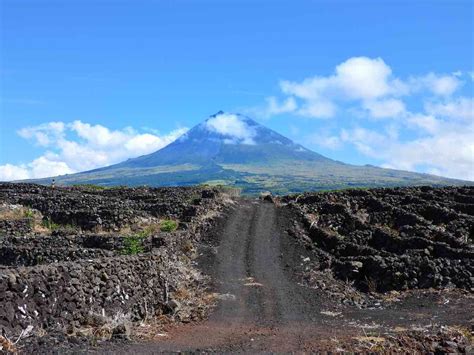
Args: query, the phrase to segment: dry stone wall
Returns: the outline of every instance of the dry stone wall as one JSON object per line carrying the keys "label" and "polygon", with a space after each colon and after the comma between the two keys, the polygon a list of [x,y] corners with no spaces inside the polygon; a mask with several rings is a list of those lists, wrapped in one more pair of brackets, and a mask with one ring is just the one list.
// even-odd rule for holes
{"label": "dry stone wall", "polygon": [[165,281],[173,290],[172,280],[181,276],[179,270],[171,267],[176,261],[170,261],[169,256],[161,254],[156,255],[111,257],[43,265],[32,268],[13,268],[0,270],[0,325],[10,333],[18,334],[23,329],[30,325],[38,329],[63,329],[71,326],[80,327],[86,325],[91,317],[98,316],[113,317],[120,313],[130,315],[131,320],[143,319],[147,312],[152,316],[157,312],[166,312]]}
{"label": "dry stone wall", "polygon": [[306,229],[305,236],[309,245],[318,255],[320,269],[331,268],[337,277],[355,282],[360,289],[382,291],[418,288],[462,288],[474,291],[474,187],[447,187],[443,188],[421,187],[405,188],[361,190],[351,190],[336,192],[305,194],[285,197],[280,200],[298,212]]}
{"label": "dry stone wall", "polygon": [[100,190],[92,188],[68,187],[54,188],[31,184],[16,184],[2,183],[0,187],[0,200],[12,204],[19,204],[40,211],[45,219],[57,224],[73,226],[88,231],[100,230],[109,231],[118,230],[123,227],[132,225],[143,219],[163,217],[186,221],[196,215],[197,208],[194,204],[199,204],[203,199],[210,199],[217,192],[207,188],[196,187],[152,188],[141,187],[133,188],[116,188]]}
{"label": "dry stone wall", "polygon": [[[47,332],[53,331],[68,332],[102,322],[110,322],[119,317],[125,318],[131,322],[164,314],[168,314],[178,318],[188,316],[193,312],[191,303],[185,312],[176,298],[183,289],[187,295],[205,287],[206,282],[200,273],[194,269],[192,259],[194,244],[213,224],[212,216],[216,216],[223,207],[220,189],[205,188],[176,188],[150,189],[146,188],[97,190],[90,188],[53,188],[29,184],[0,184],[0,203],[25,206],[39,212],[47,221],[57,224],[54,229],[34,230],[26,218],[13,219],[0,217],[0,330],[13,339],[26,329],[32,328],[36,334],[42,329]],[[136,238],[141,231],[140,223],[156,223],[164,219],[178,220],[178,231],[162,232],[158,229]],[[132,235],[140,249],[132,249],[126,240]],[[95,229],[100,224],[100,233]]]}

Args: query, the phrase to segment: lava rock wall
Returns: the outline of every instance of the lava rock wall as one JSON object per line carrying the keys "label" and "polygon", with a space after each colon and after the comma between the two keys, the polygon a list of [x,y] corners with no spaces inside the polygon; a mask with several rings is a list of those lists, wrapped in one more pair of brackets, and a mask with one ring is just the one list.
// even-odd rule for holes
{"label": "lava rock wall", "polygon": [[[105,322],[124,317],[132,322],[164,314],[180,318],[192,317],[199,307],[194,304],[207,281],[194,267],[193,260],[195,251],[194,244],[213,227],[213,219],[223,207],[221,190],[215,188],[203,187],[150,189],[146,188],[117,188],[104,190],[91,187],[54,188],[30,184],[6,184],[0,184],[0,202],[7,214],[0,216],[0,330],[11,339],[18,337],[24,329],[32,328],[35,335],[56,331],[69,333],[85,327],[96,326],[98,318]],[[159,229],[162,219],[176,221],[178,230],[164,232]],[[181,309],[177,298],[180,293],[190,297]],[[57,225],[35,225],[37,218],[42,218]],[[22,218],[21,213],[27,213],[32,218]],[[18,211],[14,219],[11,211]],[[136,244],[134,249],[130,239]],[[147,231],[150,226],[155,228]]]}
{"label": "lava rock wall", "polygon": [[0,188],[0,200],[12,204],[19,204],[40,211],[45,219],[57,224],[78,227],[87,231],[116,231],[125,226],[129,226],[144,218],[155,217],[163,217],[187,221],[196,214],[196,209],[193,204],[205,196],[215,196],[219,191],[201,187],[151,188],[144,187],[130,188],[113,188],[101,190],[84,187],[60,187],[54,188],[31,184],[23,184],[1,183]]}
{"label": "lava rock wall", "polygon": [[5,235],[16,236],[21,236],[30,234],[33,230],[31,220],[27,218],[23,218],[18,220],[0,220],[0,229],[1,233]]}
{"label": "lava rock wall", "polygon": [[9,334],[17,334],[31,324],[36,329],[61,329],[85,326],[94,316],[103,316],[112,318],[118,314],[130,315],[131,320],[137,320],[169,310],[166,290],[173,290],[187,275],[183,274],[179,261],[163,253],[145,255],[97,258],[93,260],[83,260],[30,267],[2,269],[0,272],[0,326]]}
{"label": "lava rock wall", "polygon": [[306,230],[306,237],[310,240],[308,247],[313,249],[318,255],[320,269],[331,268],[339,279],[354,281],[360,289],[376,291],[401,290],[415,288],[460,288],[474,290],[474,187],[447,187],[443,188],[421,187],[406,188],[359,190],[351,190],[323,193],[312,193],[283,197],[281,202],[291,207],[300,215]]}

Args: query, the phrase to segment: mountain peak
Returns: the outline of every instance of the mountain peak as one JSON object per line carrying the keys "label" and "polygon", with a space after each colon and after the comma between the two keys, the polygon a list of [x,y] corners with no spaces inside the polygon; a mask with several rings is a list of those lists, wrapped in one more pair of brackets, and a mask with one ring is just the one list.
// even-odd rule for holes
{"label": "mountain peak", "polygon": [[241,114],[219,111],[194,127],[167,146],[156,152],[121,163],[120,166],[148,167],[174,164],[207,164],[211,162],[234,163],[247,163],[251,162],[265,164],[273,160],[292,160],[296,159],[311,160],[329,159],[307,149],[278,133]]}
{"label": "mountain peak", "polygon": [[184,135],[177,140],[183,142],[187,139],[191,138],[197,141],[207,140],[211,140],[215,142],[219,141],[223,144],[246,145],[271,144],[276,144],[294,146],[294,142],[274,131],[258,123],[252,119],[244,115],[237,113],[231,113],[220,111],[210,116],[204,121],[190,130]]}
{"label": "mountain peak", "polygon": [[194,128],[189,132],[188,137],[192,136],[196,139],[200,140],[202,139],[221,140],[223,144],[242,144],[253,145],[258,144],[256,140],[262,133],[263,129],[257,129],[260,125],[249,118],[239,114],[220,112],[212,115],[203,122]]}
{"label": "mountain peak", "polygon": [[210,116],[209,118],[219,116],[217,115],[221,115],[225,114],[225,112],[221,110],[218,111],[218,112]]}
{"label": "mountain peak", "polygon": [[214,120],[219,117],[222,120],[231,120],[240,121],[249,124],[253,126],[262,126],[262,125],[256,122],[256,121],[249,117],[239,113],[230,112],[226,112],[221,110],[211,115],[206,119],[201,123],[203,123]]}

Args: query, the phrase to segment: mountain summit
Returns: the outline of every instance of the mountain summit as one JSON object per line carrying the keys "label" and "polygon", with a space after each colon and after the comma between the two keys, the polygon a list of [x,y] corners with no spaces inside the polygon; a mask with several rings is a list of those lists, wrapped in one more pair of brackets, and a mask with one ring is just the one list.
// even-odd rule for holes
{"label": "mountain summit", "polygon": [[276,160],[330,161],[330,160],[295,143],[291,140],[243,115],[237,114],[230,114],[219,111],[181,136],[175,141],[157,152],[129,160],[114,166],[119,167],[140,168],[166,165],[187,164],[201,164],[206,165],[211,163],[224,164],[267,164]]}
{"label": "mountain summit", "polygon": [[[220,111],[191,129],[169,145],[153,153],[128,160],[118,164],[81,173],[56,177],[58,183],[69,184],[90,183],[104,185],[128,185],[177,186],[199,184],[223,184],[242,188],[245,193],[256,193],[262,191],[270,191],[281,194],[295,192],[352,187],[368,187],[418,185],[444,185],[461,184],[465,182],[424,174],[367,166],[354,166],[330,159],[308,149],[243,115],[227,113]],[[37,182],[47,183],[50,179],[42,179]]]}

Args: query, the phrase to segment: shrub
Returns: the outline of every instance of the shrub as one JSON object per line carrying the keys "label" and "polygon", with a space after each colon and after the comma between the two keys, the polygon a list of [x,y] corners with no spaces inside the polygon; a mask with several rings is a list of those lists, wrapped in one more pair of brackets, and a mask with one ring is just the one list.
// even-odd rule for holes
{"label": "shrub", "polygon": [[160,223],[160,230],[163,232],[172,232],[176,230],[178,226],[177,222],[172,220],[165,220]]}
{"label": "shrub", "polygon": [[28,209],[25,209],[24,213],[24,217],[30,219],[34,218],[34,214],[33,210],[30,209],[30,208],[26,208]]}
{"label": "shrub", "polygon": [[143,240],[146,236],[142,233],[138,233],[138,234],[127,236],[124,239],[124,246],[122,250],[121,251],[122,254],[127,255],[135,255],[143,252],[144,251],[143,244]]}

